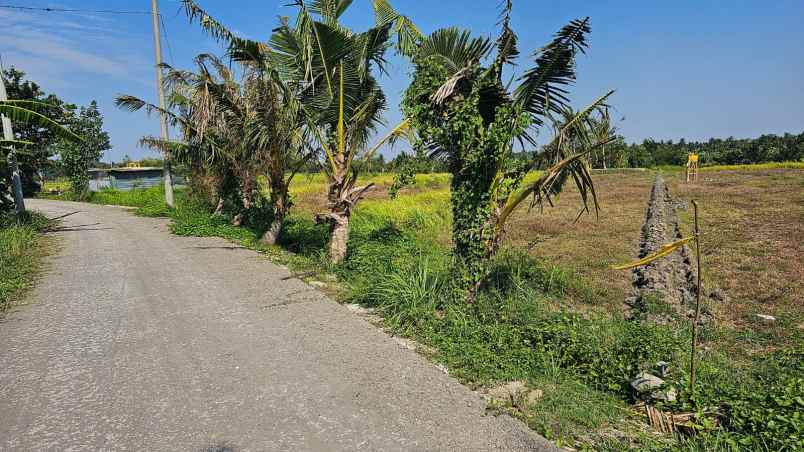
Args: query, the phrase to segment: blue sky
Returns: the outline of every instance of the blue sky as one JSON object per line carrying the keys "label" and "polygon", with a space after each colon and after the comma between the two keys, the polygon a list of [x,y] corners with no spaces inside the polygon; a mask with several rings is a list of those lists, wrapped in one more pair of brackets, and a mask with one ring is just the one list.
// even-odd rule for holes
{"label": "blue sky", "polygon": [[[592,17],[591,50],[579,60],[579,79],[572,91],[572,101],[581,106],[611,88],[618,90],[612,100],[621,133],[629,140],[725,137],[750,137],[765,133],[804,132],[804,5],[803,1],[685,1],[663,2],[627,1],[549,1],[515,0],[513,27],[520,36],[520,68],[528,68],[530,53],[548,41],[552,34],[571,19],[586,16]],[[114,96],[123,93],[154,100],[155,90],[150,16],[35,12],[0,9],[0,50],[5,66],[13,65],[24,71],[47,90],[70,102],[84,104],[95,98],[99,102],[114,146],[104,160],[154,155],[151,151],[137,148],[138,137],[158,134],[157,118],[118,110],[113,105]],[[471,28],[475,33],[495,36],[499,0],[393,0],[394,7],[412,18],[426,34],[445,25]],[[198,0],[203,7],[238,33],[252,39],[266,40],[280,15],[294,15],[286,0]],[[220,47],[187,22],[178,0],[159,1],[167,31],[163,38],[164,61],[180,67],[190,67],[193,55],[204,52],[221,53]],[[62,0],[58,3],[41,0],[11,0],[2,3],[34,7],[50,7],[149,11],[149,0]],[[390,77],[381,80],[389,99],[388,124],[399,120],[398,104],[409,77],[409,68],[402,59],[391,58]],[[360,30],[371,25],[373,18],[369,0],[355,0],[345,21]]]}

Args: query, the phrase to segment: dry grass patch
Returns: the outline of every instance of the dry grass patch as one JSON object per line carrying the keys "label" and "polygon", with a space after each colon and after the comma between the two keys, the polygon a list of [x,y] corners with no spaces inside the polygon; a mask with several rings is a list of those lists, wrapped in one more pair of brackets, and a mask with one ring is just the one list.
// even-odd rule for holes
{"label": "dry grass patch", "polygon": [[596,293],[595,308],[612,312],[620,312],[623,301],[630,289],[632,280],[630,272],[617,272],[610,269],[610,265],[630,261],[638,251],[640,233],[653,179],[652,173],[625,173],[597,174],[593,176],[601,208],[600,215],[583,215],[576,221],[581,203],[577,189],[569,184],[553,208],[546,206],[543,211],[522,209],[514,217],[508,227],[508,240],[516,246],[528,247],[533,255],[546,258],[585,279]]}
{"label": "dry grass patch", "polygon": [[[760,347],[787,344],[800,341],[804,318],[804,209],[804,171],[793,169],[773,169],[769,170],[705,172],[699,184],[683,184],[678,174],[668,174],[666,179],[674,196],[684,200],[697,199],[701,205],[701,226],[704,233],[702,243],[706,268],[705,281],[708,290],[719,288],[726,294],[725,300],[714,303],[712,307],[719,321],[744,332],[745,338]],[[756,313],[777,317],[777,322],[764,322],[757,318]],[[689,212],[681,212],[682,223],[689,225]]]}

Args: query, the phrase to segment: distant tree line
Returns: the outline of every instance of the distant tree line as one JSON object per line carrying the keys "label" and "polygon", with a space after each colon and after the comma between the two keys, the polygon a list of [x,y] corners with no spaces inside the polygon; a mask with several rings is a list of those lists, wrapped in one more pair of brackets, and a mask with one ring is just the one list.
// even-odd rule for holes
{"label": "distant tree line", "polygon": [[725,139],[711,138],[705,142],[686,141],[682,139],[677,142],[671,140],[665,141],[646,140],[638,144],[629,144],[619,148],[624,166],[637,167],[647,167],[661,165],[682,165],[686,163],[688,153],[695,152],[700,152],[703,164],[750,164],[768,162],[799,161],[804,160],[804,133],[796,134],[785,133],[781,136],[770,134],[762,135],[757,138],[738,139],[731,137]]}
{"label": "distant tree line", "polygon": [[[711,138],[704,142],[680,140],[659,140],[647,139],[639,143],[626,143],[623,137],[618,137],[614,142],[589,154],[588,161],[593,168],[627,168],[652,167],[666,165],[685,165],[688,153],[700,152],[703,164],[751,164],[769,162],[804,161],[804,132],[797,134],[786,133],[782,135],[766,134],[756,138]],[[372,173],[395,172],[413,165],[418,173],[438,173],[447,171],[446,165],[440,161],[428,159],[418,159],[409,153],[403,152],[391,159],[385,159],[381,154],[368,161],[361,162],[361,170]],[[519,152],[514,155],[522,161],[531,161],[537,153],[533,152]],[[317,167],[311,167],[310,171],[315,171]]]}

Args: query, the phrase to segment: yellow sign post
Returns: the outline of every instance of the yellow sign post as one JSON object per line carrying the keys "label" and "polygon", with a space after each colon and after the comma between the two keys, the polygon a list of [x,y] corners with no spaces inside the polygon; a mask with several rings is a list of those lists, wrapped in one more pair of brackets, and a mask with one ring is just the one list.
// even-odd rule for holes
{"label": "yellow sign post", "polygon": [[699,153],[688,153],[688,159],[686,167],[686,180],[689,184],[689,182],[697,182],[698,178],[699,170]]}

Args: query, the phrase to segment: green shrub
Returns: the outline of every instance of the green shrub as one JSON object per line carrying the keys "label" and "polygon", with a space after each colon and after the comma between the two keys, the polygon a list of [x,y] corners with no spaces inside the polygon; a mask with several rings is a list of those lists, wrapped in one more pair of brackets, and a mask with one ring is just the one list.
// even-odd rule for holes
{"label": "green shrub", "polygon": [[221,216],[212,216],[208,205],[196,200],[188,199],[178,205],[171,214],[173,220],[170,227],[172,232],[177,235],[184,236],[217,237],[221,237],[246,245],[255,243],[259,237],[254,231],[246,228],[233,226],[229,220]]}

